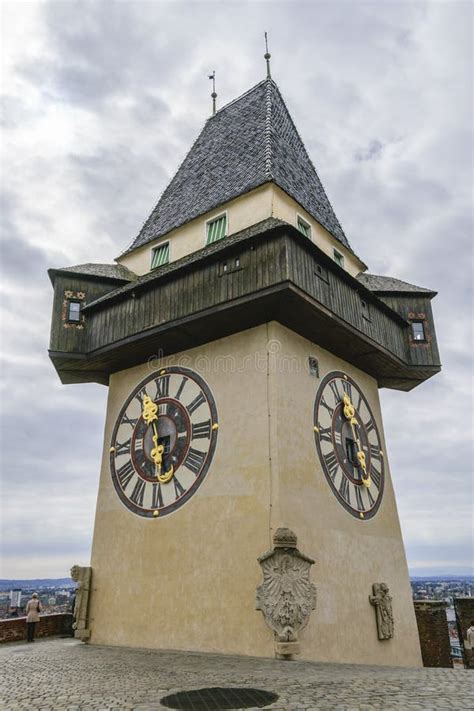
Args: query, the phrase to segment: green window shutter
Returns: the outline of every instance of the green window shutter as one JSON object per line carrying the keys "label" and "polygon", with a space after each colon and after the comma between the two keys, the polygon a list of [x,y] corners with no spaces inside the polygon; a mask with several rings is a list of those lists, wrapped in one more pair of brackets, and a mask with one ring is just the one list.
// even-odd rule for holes
{"label": "green window shutter", "polygon": [[334,249],[333,253],[335,262],[341,267],[344,267],[344,259],[343,255],[338,252]]}
{"label": "green window shutter", "polygon": [[154,269],[165,264],[169,263],[169,242],[154,249],[152,253],[152,258],[151,269]]}
{"label": "green window shutter", "polygon": [[226,233],[226,215],[224,215],[207,224],[207,244],[217,241],[225,237]]}
{"label": "green window shutter", "polygon": [[310,238],[311,234],[311,229],[309,224],[304,221],[300,218],[298,218],[297,225],[298,229],[305,237]]}

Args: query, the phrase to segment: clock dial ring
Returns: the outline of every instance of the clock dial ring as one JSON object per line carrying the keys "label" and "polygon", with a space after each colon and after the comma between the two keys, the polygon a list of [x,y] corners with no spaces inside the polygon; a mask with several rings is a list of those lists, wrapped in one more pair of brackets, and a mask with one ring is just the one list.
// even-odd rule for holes
{"label": "clock dial ring", "polygon": [[[177,366],[169,366],[147,376],[131,392],[122,407],[113,428],[110,451],[110,470],[114,488],[122,503],[133,513],[146,518],[161,518],[176,511],[191,498],[206,478],[217,445],[218,423],[217,407],[211,389],[199,374],[188,368]],[[172,462],[173,447],[167,452],[163,434],[167,424],[171,442],[173,434],[179,434],[180,448],[176,459]],[[160,466],[155,463],[152,448],[163,444],[163,450]],[[173,413],[179,413],[179,424],[177,428],[170,427],[170,406]],[[152,407],[151,420],[145,411]],[[164,475],[161,481],[156,474]]]}
{"label": "clock dial ring", "polygon": [[317,453],[326,479],[333,493],[341,505],[353,516],[361,520],[368,520],[376,514],[382,502],[385,475],[383,454],[380,435],[374,416],[366,397],[355,381],[342,371],[332,371],[323,378],[317,392],[314,405],[314,434]]}

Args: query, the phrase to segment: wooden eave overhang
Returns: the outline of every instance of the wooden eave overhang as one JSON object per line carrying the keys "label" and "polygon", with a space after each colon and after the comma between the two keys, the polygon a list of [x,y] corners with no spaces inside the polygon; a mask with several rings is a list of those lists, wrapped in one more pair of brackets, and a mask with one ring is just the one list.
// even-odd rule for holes
{"label": "wooden eave overhang", "polygon": [[384,290],[371,291],[371,293],[379,297],[401,296],[405,297],[414,296],[425,298],[431,300],[438,295],[438,291],[426,290]]}
{"label": "wooden eave overhang", "polygon": [[[85,352],[73,353],[51,350],[50,355],[63,382],[107,382],[110,374],[143,362],[154,355],[167,356],[270,321],[275,320],[348,361],[376,378],[380,386],[409,390],[440,370],[440,365],[427,357],[422,364],[411,362],[408,338],[408,322],[356,279],[349,274],[292,226],[279,220],[270,219],[143,276],[108,293],[87,305],[83,310],[87,334]],[[371,305],[372,320],[364,321],[360,314],[360,297]],[[239,255],[240,267],[223,271],[223,263],[235,257]],[[318,265],[327,277],[321,280],[316,273]]]}

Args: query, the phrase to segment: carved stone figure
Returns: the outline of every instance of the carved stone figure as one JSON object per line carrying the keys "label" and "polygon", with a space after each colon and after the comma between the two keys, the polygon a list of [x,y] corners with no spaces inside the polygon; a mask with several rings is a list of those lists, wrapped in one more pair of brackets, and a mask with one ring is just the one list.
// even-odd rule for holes
{"label": "carved stone figure", "polygon": [[91,585],[92,567],[82,567],[77,565],[73,565],[70,572],[72,578],[76,584],[76,594],[73,615],[73,628],[75,631],[74,636],[79,639],[85,640],[89,638],[90,634],[90,630],[88,626],[88,608]]}
{"label": "carved stone figure", "polygon": [[388,586],[384,583],[374,583],[372,587],[373,591],[373,595],[369,595],[369,601],[375,608],[378,633],[378,638],[382,640],[393,638],[394,622],[392,608],[392,599],[390,595]]}
{"label": "carved stone figure", "polygon": [[258,560],[262,568],[263,582],[257,589],[257,601],[256,608],[262,611],[266,623],[274,631],[277,655],[287,657],[299,652],[298,632],[307,625],[311,612],[316,606],[316,588],[309,580],[310,570],[315,561],[300,553],[296,547],[297,537],[292,531],[286,528],[279,528],[274,535],[274,549],[261,556]]}

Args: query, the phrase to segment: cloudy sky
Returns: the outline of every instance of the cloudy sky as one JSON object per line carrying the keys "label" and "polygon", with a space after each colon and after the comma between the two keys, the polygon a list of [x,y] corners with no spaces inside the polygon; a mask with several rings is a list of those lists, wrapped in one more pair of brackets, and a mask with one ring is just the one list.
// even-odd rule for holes
{"label": "cloudy sky", "polygon": [[265,77],[263,31],[269,31],[273,73],[351,244],[373,273],[395,276],[439,291],[434,307],[444,372],[410,393],[381,391],[388,448],[411,573],[468,573],[472,560],[472,263],[471,164],[472,84],[472,5],[468,2],[225,2],[137,2],[104,0],[92,2],[2,2],[2,317],[2,440],[1,444],[3,552],[2,577],[63,577],[73,562],[88,564],[97,489],[107,388],[97,385],[61,386],[47,355],[52,292],[46,269],[87,262],[110,262],[131,242],[210,112],[208,72],[215,69],[220,107]]}

